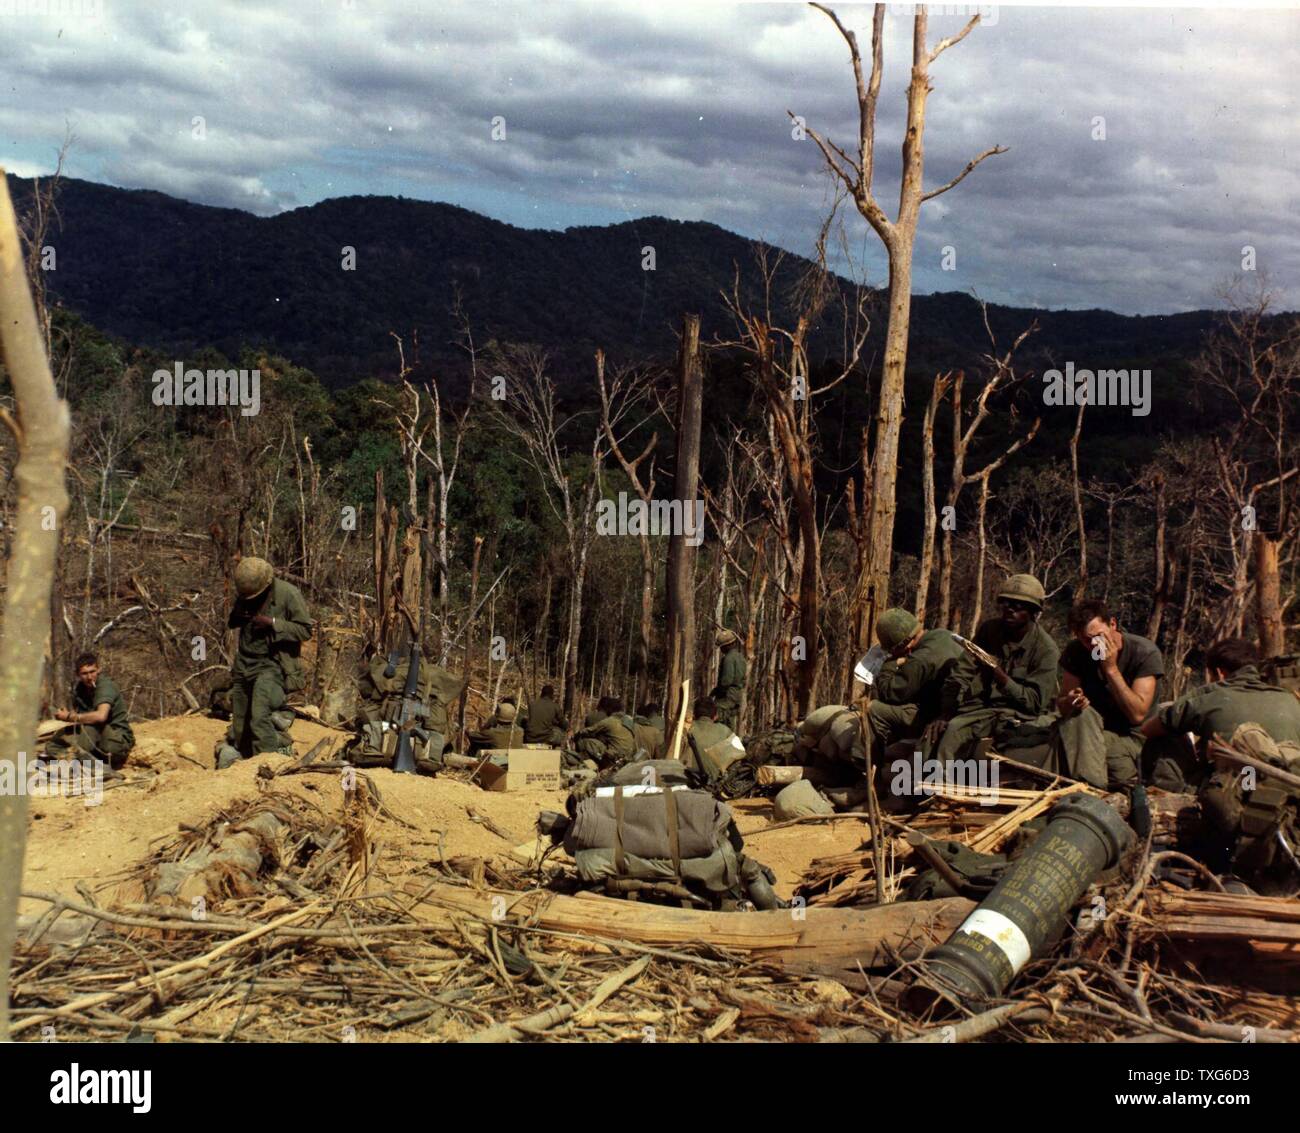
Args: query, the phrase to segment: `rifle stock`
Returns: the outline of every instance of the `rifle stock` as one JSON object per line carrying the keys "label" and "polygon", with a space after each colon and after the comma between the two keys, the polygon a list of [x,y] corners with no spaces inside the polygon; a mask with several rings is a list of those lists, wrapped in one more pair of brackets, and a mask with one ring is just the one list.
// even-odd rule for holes
{"label": "rifle stock", "polygon": [[419,717],[425,715],[425,708],[419,697],[419,678],[421,663],[419,636],[412,635],[408,661],[408,672],[404,688],[402,704],[398,720],[399,734],[393,769],[397,773],[410,773],[416,770],[413,752],[412,729]]}

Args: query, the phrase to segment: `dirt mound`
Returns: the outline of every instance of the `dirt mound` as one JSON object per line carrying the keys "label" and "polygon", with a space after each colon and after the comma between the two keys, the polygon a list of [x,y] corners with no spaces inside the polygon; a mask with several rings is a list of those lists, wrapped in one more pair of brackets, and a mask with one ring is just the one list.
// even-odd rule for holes
{"label": "dirt mound", "polygon": [[[114,886],[124,870],[150,854],[154,846],[184,827],[199,827],[238,799],[255,797],[259,790],[258,775],[290,766],[292,758],[270,755],[246,761],[219,773],[213,770],[212,752],[227,724],[201,716],[180,716],[136,723],[137,749],[125,767],[123,781],[110,781],[98,806],[80,798],[32,797],[24,889],[75,896],[79,881],[95,892]],[[366,772],[394,820],[385,820],[375,832],[384,862],[392,868],[414,867],[441,854],[448,858],[467,856],[506,863],[512,848],[530,838],[540,809],[563,809],[564,792],[493,793],[447,776],[435,778],[371,769]],[[278,777],[275,786],[300,794],[333,815],[342,813],[344,793],[338,772]],[[342,745],[344,734],[299,718],[290,729],[298,756],[324,738]],[[27,900],[19,912],[36,913],[45,906]]]}

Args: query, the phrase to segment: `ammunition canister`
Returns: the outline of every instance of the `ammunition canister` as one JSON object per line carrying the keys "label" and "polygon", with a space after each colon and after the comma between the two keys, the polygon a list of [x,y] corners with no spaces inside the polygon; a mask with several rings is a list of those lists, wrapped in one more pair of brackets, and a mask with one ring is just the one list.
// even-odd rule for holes
{"label": "ammunition canister", "polygon": [[1080,793],[1067,796],[1050,811],[1048,825],[984,900],[945,943],[920,960],[918,981],[904,993],[903,1006],[918,1013],[935,1006],[968,1004],[999,996],[1028,962],[1056,940],[1066,924],[1069,913],[1098,875],[1116,864],[1133,837],[1131,829],[1108,804],[1092,796]]}

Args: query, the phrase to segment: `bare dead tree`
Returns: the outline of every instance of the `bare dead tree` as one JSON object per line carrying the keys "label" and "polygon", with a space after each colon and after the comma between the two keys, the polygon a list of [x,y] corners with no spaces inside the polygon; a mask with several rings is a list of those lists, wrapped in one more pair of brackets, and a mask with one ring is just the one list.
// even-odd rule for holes
{"label": "bare dead tree", "polygon": [[1071,484],[1075,513],[1079,561],[1074,600],[1079,601],[1084,597],[1088,579],[1088,549],[1087,532],[1084,520],[1083,495],[1079,469],[1079,445],[1086,406],[1086,398],[1080,397],[1075,426],[1070,442],[1071,471],[1072,475]]}
{"label": "bare dead tree", "polygon": [[723,297],[740,334],[737,340],[718,344],[723,347],[738,347],[754,360],[749,370],[763,398],[773,440],[779,448],[779,465],[784,469],[794,510],[797,544],[788,548],[789,557],[799,559],[797,608],[798,640],[795,656],[795,715],[806,716],[815,698],[823,651],[820,621],[821,573],[821,539],[818,525],[815,468],[816,439],[814,401],[843,382],[856,369],[868,328],[863,295],[847,301],[837,287],[847,344],[844,358],[834,366],[823,384],[814,388],[808,360],[808,330],[823,317],[830,293],[825,265],[825,225],[818,243],[818,269],[804,290],[808,299],[792,331],[773,325],[771,299],[782,255],[770,256],[764,247],[756,253],[762,294],[767,297],[763,311],[755,312],[742,300],[738,269],[730,293]]}
{"label": "bare dead tree", "polygon": [[[1041,424],[1041,418],[1035,418],[1027,433],[1014,440],[999,456],[977,471],[968,473],[966,466],[972,444],[991,414],[990,400],[998,393],[1007,391],[1018,379],[1013,364],[1016,351],[1037,329],[1036,322],[1020,333],[1006,352],[998,356],[994,336],[988,320],[986,305],[981,304],[991,349],[983,358],[991,371],[976,399],[974,413],[967,425],[963,417],[962,392],[965,379],[964,370],[952,375],[952,462],[945,511],[950,521],[943,526],[939,624],[952,627],[951,587],[953,564],[953,535],[957,505],[963,489],[970,484],[980,482],[983,507],[987,507],[989,478],[1018,450],[1034,439]],[[984,555],[982,551],[977,566],[979,583],[982,587]],[[977,612],[982,601],[982,588],[976,598]],[[981,547],[987,546],[982,537],[978,541]]]}
{"label": "bare dead tree", "polygon": [[930,581],[934,565],[937,516],[934,466],[935,456],[934,427],[938,407],[952,383],[953,375],[949,372],[935,376],[923,421],[923,459],[922,463],[924,506],[923,536],[914,609],[916,618],[923,623],[925,619]]}
{"label": "bare dead tree", "polygon": [[604,455],[604,433],[598,421],[592,433],[588,458],[575,468],[561,439],[568,427],[584,414],[562,415],[557,404],[557,389],[548,371],[545,353],[531,347],[500,347],[497,370],[506,378],[506,396],[494,414],[507,433],[521,443],[521,455],[537,473],[550,509],[564,532],[569,580],[567,622],[563,653],[564,688],[563,701],[565,712],[571,716],[577,691],[578,645],[582,622],[583,595],[599,490],[599,474]]}
{"label": "bare dead tree", "polygon": [[[33,645],[48,634],[58,536],[69,503],[65,485],[70,426],[69,407],[59,398],[46,353],[46,345],[23,266],[22,245],[4,170],[0,167],[0,350],[15,397],[16,416],[5,412],[2,418],[12,433],[19,454],[14,474],[18,487],[15,526],[4,601],[3,636],[0,640],[0,699],[6,707],[0,719],[0,758],[14,783],[25,771],[18,766],[20,753],[33,752],[40,701],[41,671],[33,662]],[[8,1041],[10,1012],[9,975],[12,962],[27,829],[26,792],[13,790],[0,797],[0,1041]]]}
{"label": "bare dead tree", "polygon": [[[640,500],[649,507],[656,487],[655,462],[658,431],[653,432],[642,451],[634,459],[628,456],[625,446],[631,435],[645,425],[648,414],[645,410],[652,376],[649,370],[622,368],[616,371],[607,384],[604,352],[598,351],[596,357],[597,382],[601,405],[601,423],[608,446]],[[636,678],[635,702],[639,706],[649,699],[650,662],[654,609],[656,567],[649,526],[643,523],[638,531],[642,570],[639,625],[636,637],[634,660],[630,667]],[[637,419],[624,428],[623,423],[630,414]]]}
{"label": "bare dead tree", "polygon": [[1300,509],[1300,467],[1294,438],[1300,419],[1300,318],[1269,315],[1272,299],[1264,281],[1249,289],[1239,281],[1224,293],[1229,304],[1222,327],[1210,335],[1193,368],[1198,385],[1228,409],[1226,433],[1214,439],[1219,495],[1226,508],[1227,546],[1233,568],[1226,623],[1241,632],[1253,567],[1256,630],[1265,656],[1285,653],[1287,631],[1297,626],[1285,622],[1285,610],[1297,599],[1294,586],[1282,591],[1282,568],[1293,561],[1296,549],[1297,514]]}
{"label": "bare dead tree", "polygon": [[876,110],[883,71],[883,31],[885,6],[877,3],[874,8],[870,75],[865,77],[856,35],[845,26],[832,10],[820,4],[812,5],[831,19],[848,46],[855,80],[859,113],[859,127],[854,156],[816,132],[809,130],[831,172],[837,177],[885,247],[889,265],[889,308],[880,396],[877,405],[875,443],[871,459],[872,486],[868,527],[866,569],[858,581],[855,597],[855,629],[858,646],[865,649],[872,637],[876,613],[888,604],[896,502],[896,486],[911,301],[911,272],[914,241],[921,205],[955,187],[984,159],[1007,151],[996,145],[971,160],[956,177],[928,193],[923,186],[923,142],[927,98],[930,91],[930,68],[946,50],[963,40],[981,19],[976,14],[957,35],[942,39],[932,50],[927,47],[928,14],[924,5],[917,8],[914,20],[911,76],[907,94],[907,119],[902,148],[902,175],[897,216],[891,219],[877,201],[874,191]]}

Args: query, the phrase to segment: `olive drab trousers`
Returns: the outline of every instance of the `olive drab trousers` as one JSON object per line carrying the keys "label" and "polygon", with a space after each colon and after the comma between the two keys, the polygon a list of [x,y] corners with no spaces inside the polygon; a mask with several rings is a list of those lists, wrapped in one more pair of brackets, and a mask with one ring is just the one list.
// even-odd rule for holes
{"label": "olive drab trousers", "polygon": [[243,677],[235,677],[230,690],[232,709],[231,725],[228,734],[229,741],[245,758],[266,752],[282,752],[291,746],[288,738],[281,732],[271,715],[287,705],[282,673],[278,671],[266,671]]}
{"label": "olive drab trousers", "polygon": [[129,729],[110,724],[94,725],[82,724],[52,740],[48,746],[53,750],[64,750],[75,748],[88,753],[108,763],[113,770],[118,770],[124,765],[134,744],[134,737]]}
{"label": "olive drab trousers", "polygon": [[1051,758],[1055,765],[1049,768],[1103,789],[1119,790],[1137,785],[1140,780],[1139,761],[1143,746],[1143,737],[1136,731],[1121,733],[1105,730],[1101,713],[1090,706],[1071,716],[1058,719],[1053,728],[1051,743]]}

